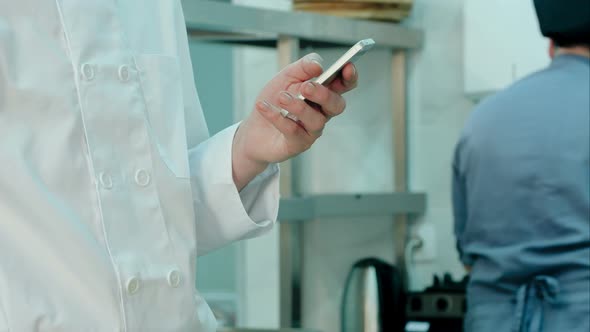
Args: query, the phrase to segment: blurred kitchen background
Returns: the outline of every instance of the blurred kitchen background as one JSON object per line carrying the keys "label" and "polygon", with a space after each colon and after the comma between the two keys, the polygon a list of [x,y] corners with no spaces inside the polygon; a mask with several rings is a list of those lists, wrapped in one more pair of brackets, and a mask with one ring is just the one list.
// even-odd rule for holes
{"label": "blurred kitchen background", "polygon": [[[465,274],[455,249],[452,212],[450,201],[451,162],[454,146],[466,118],[479,100],[550,62],[546,52],[548,42],[540,36],[532,4],[530,0],[394,0],[389,2],[401,4],[408,15],[399,22],[381,22],[377,25],[395,35],[399,26],[415,35],[418,46],[395,50],[390,47],[376,47],[357,63],[361,79],[358,89],[347,95],[348,108],[344,115],[331,121],[323,136],[313,148],[295,161],[285,179],[294,185],[284,197],[314,197],[318,195],[370,195],[389,194],[403,190],[402,178],[407,179],[407,192],[413,193],[425,204],[421,212],[400,215],[336,216],[279,224],[270,234],[261,238],[239,243],[199,258],[196,285],[215,311],[222,325],[262,329],[293,327],[325,332],[340,331],[344,317],[341,313],[348,276],[354,263],[363,258],[375,257],[394,265],[408,276],[405,285],[406,291],[418,294],[432,286],[435,275],[441,281],[437,286],[460,283]],[[228,8],[228,16],[219,15],[219,27],[210,21],[199,26],[200,9],[217,8],[209,5],[240,6],[296,13],[291,0],[183,0],[190,34],[190,43],[196,83],[211,134],[245,117],[252,109],[257,92],[280,68],[275,36],[264,36],[259,42],[243,41],[218,31],[211,37],[206,31],[224,30],[228,20],[245,19],[249,17],[235,17]],[[300,56],[313,51],[318,52],[328,65],[353,43],[343,43],[337,47],[323,43],[301,43]],[[405,160],[395,160],[397,137],[405,137]],[[408,302],[405,311],[424,308],[426,304]],[[439,319],[449,307],[438,301]],[[405,124],[396,123],[395,114],[406,114]],[[247,26],[266,26],[263,14],[257,17],[264,19]],[[396,76],[394,67],[405,69],[405,83],[403,74]],[[396,167],[405,167],[406,171],[396,175]],[[424,315],[419,321],[429,321]]]}

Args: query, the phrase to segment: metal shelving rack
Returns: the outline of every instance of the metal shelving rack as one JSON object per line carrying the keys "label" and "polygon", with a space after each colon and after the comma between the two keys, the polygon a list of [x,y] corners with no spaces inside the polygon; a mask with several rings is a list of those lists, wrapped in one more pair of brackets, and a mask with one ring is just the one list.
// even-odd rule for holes
{"label": "metal shelving rack", "polygon": [[298,159],[281,164],[281,198],[279,215],[280,225],[280,315],[281,327],[301,327],[301,275],[303,263],[302,247],[303,241],[302,228],[305,221],[326,217],[377,216],[390,216],[395,220],[396,261],[400,267],[404,266],[404,247],[407,234],[406,227],[408,215],[424,213],[426,206],[426,194],[408,192],[407,151],[406,52],[421,48],[424,34],[419,30],[411,29],[394,24],[341,18],[307,13],[258,9],[205,0],[182,0],[189,39],[196,40],[277,48],[279,65],[283,67],[299,58],[301,49],[308,46],[321,47],[348,47],[359,40],[370,37],[378,41],[378,47],[392,50],[392,104],[394,136],[394,193],[374,194],[342,194],[301,196],[297,181]]}

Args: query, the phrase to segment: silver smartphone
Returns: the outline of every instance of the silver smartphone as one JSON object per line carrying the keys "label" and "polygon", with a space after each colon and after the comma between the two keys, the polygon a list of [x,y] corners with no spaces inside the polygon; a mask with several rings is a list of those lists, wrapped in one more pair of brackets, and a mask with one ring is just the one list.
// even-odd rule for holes
{"label": "silver smartphone", "polygon": [[[353,63],[368,51],[374,47],[375,41],[369,38],[360,41],[353,46],[337,60],[326,70],[318,77],[311,81],[312,82],[326,86],[330,84],[335,79],[336,79],[344,67],[348,63]],[[281,114],[295,121],[298,121],[297,117],[289,113],[289,112],[281,108]],[[301,100],[307,100],[302,95],[298,95]]]}
{"label": "silver smartphone", "polygon": [[360,41],[353,46],[336,61],[326,70],[318,77],[313,81],[318,84],[327,85],[331,83],[340,73],[344,66],[348,63],[353,63],[369,50],[375,45],[375,41],[372,39],[365,39]]}

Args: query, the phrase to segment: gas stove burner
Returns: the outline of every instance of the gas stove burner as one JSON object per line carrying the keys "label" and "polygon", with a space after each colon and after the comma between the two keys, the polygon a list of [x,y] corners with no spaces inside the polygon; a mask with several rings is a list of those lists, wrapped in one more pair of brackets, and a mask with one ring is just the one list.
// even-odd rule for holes
{"label": "gas stove burner", "polygon": [[406,317],[408,322],[424,322],[429,324],[428,332],[441,331],[461,331],[464,317],[467,310],[467,306],[465,293],[468,280],[466,277],[459,281],[454,281],[450,274],[446,274],[441,278],[435,275],[433,279],[433,284],[421,292],[410,292],[406,294]]}

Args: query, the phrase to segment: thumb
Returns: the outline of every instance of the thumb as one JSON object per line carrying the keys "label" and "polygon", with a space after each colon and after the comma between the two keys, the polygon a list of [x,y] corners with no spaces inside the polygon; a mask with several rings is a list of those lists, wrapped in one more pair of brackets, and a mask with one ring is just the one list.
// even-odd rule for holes
{"label": "thumb", "polygon": [[289,78],[302,82],[307,81],[318,76],[323,72],[322,63],[323,59],[319,54],[315,53],[310,53],[297,61],[291,64],[284,68],[281,72],[282,75],[285,75]]}

